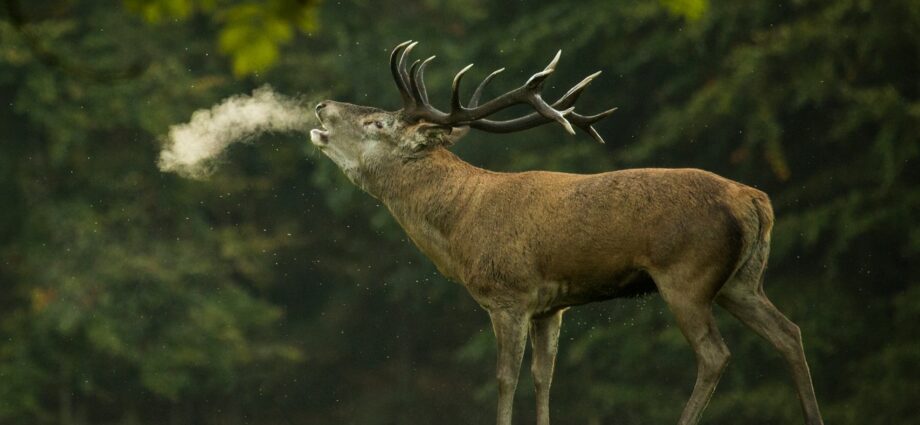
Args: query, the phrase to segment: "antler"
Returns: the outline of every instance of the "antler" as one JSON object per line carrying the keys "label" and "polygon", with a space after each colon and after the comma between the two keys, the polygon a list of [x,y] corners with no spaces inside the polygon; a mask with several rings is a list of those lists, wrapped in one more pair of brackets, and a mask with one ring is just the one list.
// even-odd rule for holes
{"label": "antler", "polygon": [[[407,41],[395,47],[390,55],[390,68],[403,101],[403,113],[406,118],[413,121],[425,120],[432,123],[449,126],[468,126],[489,132],[502,133],[520,131],[555,121],[561,124],[569,133],[575,134],[572,123],[603,144],[603,140],[593,127],[595,123],[614,112],[616,108],[591,116],[586,116],[575,113],[573,105],[582,92],[600,72],[591,75],[573,87],[551,106],[542,98],[540,92],[547,77],[554,71],[561,54],[561,49],[546,68],[530,77],[524,85],[479,105],[479,100],[485,87],[503,68],[488,75],[476,89],[467,107],[463,106],[459,99],[459,88],[463,75],[471,68],[471,64],[460,70],[453,79],[450,112],[443,112],[430,104],[424,82],[424,68],[435,56],[430,57],[424,61],[416,61],[406,70],[406,58],[418,42]],[[507,108],[519,104],[530,104],[537,112],[514,119],[498,121],[485,118]]]}

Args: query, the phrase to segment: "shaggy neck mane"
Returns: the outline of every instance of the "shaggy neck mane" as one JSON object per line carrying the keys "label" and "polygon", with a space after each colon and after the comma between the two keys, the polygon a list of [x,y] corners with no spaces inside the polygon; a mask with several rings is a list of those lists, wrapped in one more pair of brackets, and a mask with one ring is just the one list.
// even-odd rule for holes
{"label": "shaggy neck mane", "polygon": [[420,223],[435,231],[445,238],[450,236],[480,183],[479,177],[490,172],[469,164],[444,148],[437,148],[428,155],[393,166],[392,169],[379,170],[368,185],[368,191],[384,203],[399,222],[415,240],[417,235],[412,235],[416,223]]}

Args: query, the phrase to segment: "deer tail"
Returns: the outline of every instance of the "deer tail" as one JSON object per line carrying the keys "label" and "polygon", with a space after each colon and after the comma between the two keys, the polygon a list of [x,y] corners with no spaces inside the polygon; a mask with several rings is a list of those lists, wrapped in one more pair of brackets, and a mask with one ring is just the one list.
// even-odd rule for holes
{"label": "deer tail", "polygon": [[769,254],[771,234],[774,222],[774,217],[771,202],[766,194],[758,190],[753,190],[749,203],[745,206],[742,219],[743,238],[742,247],[736,266],[728,281],[739,280],[760,284],[762,273],[766,265]]}

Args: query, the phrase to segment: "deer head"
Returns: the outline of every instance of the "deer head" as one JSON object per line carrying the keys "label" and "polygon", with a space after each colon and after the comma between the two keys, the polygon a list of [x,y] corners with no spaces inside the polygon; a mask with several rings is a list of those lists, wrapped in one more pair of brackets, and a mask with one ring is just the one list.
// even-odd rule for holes
{"label": "deer head", "polygon": [[[424,81],[424,69],[434,56],[423,61],[417,60],[407,67],[407,58],[418,42],[407,41],[395,47],[390,55],[390,69],[402,99],[403,109],[391,112],[375,108],[331,101],[323,101],[316,106],[316,114],[323,128],[311,130],[311,140],[319,149],[339,166],[351,181],[365,188],[366,179],[375,171],[425,157],[434,150],[453,144],[471,128],[494,133],[506,133],[520,131],[553,122],[559,123],[571,134],[575,134],[573,126],[582,129],[599,142],[604,142],[592,125],[614,112],[616,107],[596,115],[586,116],[574,112],[574,103],[583,91],[600,72],[590,75],[574,86],[554,103],[550,104],[543,100],[540,93],[545,80],[554,71],[561,54],[560,50],[546,68],[530,77],[524,85],[480,105],[479,100],[486,85],[504,69],[497,70],[488,75],[476,89],[467,105],[462,105],[459,98],[461,80],[472,64],[459,71],[453,79],[449,112],[443,112],[430,104]],[[527,104],[536,111],[530,114],[507,120],[489,120],[489,116],[518,104]]]}

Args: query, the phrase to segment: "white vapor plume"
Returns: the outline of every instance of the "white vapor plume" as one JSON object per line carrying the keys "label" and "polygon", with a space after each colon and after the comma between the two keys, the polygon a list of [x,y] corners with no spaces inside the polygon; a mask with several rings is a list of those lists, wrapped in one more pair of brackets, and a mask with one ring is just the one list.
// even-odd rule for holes
{"label": "white vapor plume", "polygon": [[308,132],[313,119],[313,114],[305,105],[304,100],[287,97],[274,92],[270,86],[266,85],[253,91],[252,95],[235,95],[208,109],[202,109],[194,112],[189,123],[171,126],[165,140],[158,162],[160,170],[166,172],[175,172],[184,177],[202,179],[210,175],[220,154],[232,143],[248,141],[263,133],[296,131]]}

